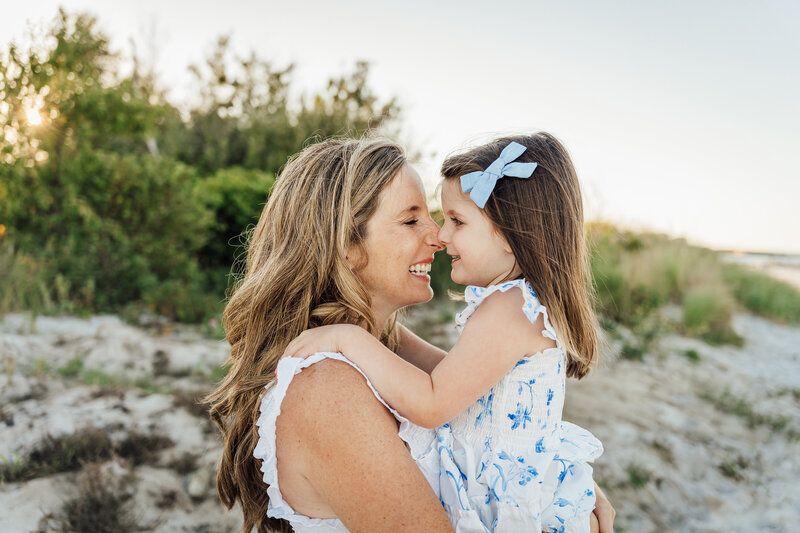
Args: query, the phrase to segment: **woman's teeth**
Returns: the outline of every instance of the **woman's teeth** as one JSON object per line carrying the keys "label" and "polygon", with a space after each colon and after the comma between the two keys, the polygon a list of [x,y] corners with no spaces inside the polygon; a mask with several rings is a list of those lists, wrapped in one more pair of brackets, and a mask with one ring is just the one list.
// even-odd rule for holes
{"label": "woman's teeth", "polygon": [[413,274],[419,275],[423,275],[429,273],[431,269],[431,263],[425,263],[413,265],[409,268],[409,272]]}

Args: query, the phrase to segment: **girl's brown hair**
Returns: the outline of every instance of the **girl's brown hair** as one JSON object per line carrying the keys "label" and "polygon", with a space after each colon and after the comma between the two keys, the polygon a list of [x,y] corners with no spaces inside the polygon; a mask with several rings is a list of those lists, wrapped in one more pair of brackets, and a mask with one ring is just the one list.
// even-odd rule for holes
{"label": "girl's brown hair", "polygon": [[406,162],[402,149],[392,142],[381,140],[329,140],[308,147],[291,158],[280,176],[249,239],[244,275],[235,286],[223,314],[223,322],[231,352],[225,364],[231,367],[217,389],[203,399],[210,405],[210,416],[222,433],[224,445],[216,482],[219,497],[228,510],[239,500],[244,516],[243,531],[290,531],[288,522],[267,518],[268,495],[260,470],[260,462],[252,456],[259,437],[256,424],[265,387],[272,383],[279,358],[288,343],[307,328],[328,324],[347,323],[359,324],[373,334],[381,333],[382,341],[395,351],[397,345],[396,315],[391,316],[383,332],[377,332],[369,295],[346,261],[347,247],[360,245],[365,237],[367,222],[377,209],[380,193]]}
{"label": "girl's brown hair", "polygon": [[574,166],[564,146],[552,135],[542,132],[531,135],[505,137],[446,159],[441,169],[444,179],[456,179],[465,174],[486,169],[509,143],[516,142],[526,147],[526,151],[514,161],[539,163],[532,176],[526,179],[509,177],[498,180],[484,208],[484,213],[510,245],[518,267],[548,310],[549,318],[567,352],[567,376],[584,378],[598,358],[597,322],[593,306],[594,297],[586,245],[581,192]]}

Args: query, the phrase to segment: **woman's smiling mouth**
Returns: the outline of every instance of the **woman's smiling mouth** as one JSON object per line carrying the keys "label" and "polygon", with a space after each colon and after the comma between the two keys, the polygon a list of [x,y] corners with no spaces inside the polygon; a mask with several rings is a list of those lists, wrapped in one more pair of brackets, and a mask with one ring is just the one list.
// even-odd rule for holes
{"label": "woman's smiling mouth", "polygon": [[431,269],[431,262],[426,262],[424,263],[418,263],[413,265],[409,268],[409,272],[416,277],[424,279],[429,281],[430,278],[428,274]]}

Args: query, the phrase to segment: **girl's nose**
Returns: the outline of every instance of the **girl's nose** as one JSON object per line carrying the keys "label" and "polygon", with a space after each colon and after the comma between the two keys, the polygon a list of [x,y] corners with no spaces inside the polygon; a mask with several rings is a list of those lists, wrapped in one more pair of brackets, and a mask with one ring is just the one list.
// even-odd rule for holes
{"label": "girl's nose", "polygon": [[444,246],[448,245],[448,240],[449,236],[445,228],[447,224],[444,224],[439,230],[437,236],[437,240]]}

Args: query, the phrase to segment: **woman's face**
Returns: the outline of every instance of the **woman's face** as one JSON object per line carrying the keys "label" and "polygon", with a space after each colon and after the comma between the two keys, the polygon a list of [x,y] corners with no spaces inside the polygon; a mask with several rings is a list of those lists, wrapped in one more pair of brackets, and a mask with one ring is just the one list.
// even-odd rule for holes
{"label": "woman's face", "polygon": [[436,237],[439,228],[430,216],[427,206],[423,184],[416,171],[407,164],[400,169],[392,180],[380,193],[377,210],[367,223],[366,237],[362,244],[366,257],[366,265],[360,250],[354,247],[348,254],[348,259],[371,297],[373,312],[380,325],[392,313],[405,306],[430,300],[433,294],[430,284],[430,276],[424,272],[429,271],[435,251],[442,249]]}

